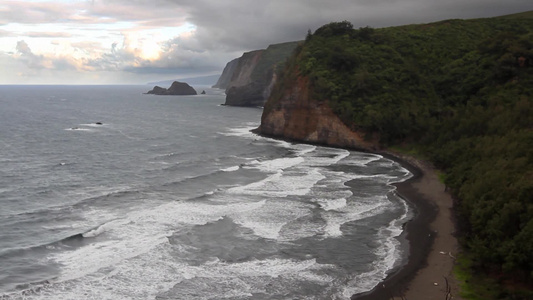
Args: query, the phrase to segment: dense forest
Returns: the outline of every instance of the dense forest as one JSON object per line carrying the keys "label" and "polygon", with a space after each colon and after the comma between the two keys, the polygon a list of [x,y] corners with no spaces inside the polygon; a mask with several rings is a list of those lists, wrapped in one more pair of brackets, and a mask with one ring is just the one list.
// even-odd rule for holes
{"label": "dense forest", "polygon": [[529,299],[533,280],[533,20],[530,12],[516,16],[469,20],[448,20],[435,23],[376,29],[366,27],[355,30],[350,22],[330,23],[307,35],[306,40],[298,46],[293,57],[288,61],[270,100],[275,102],[278,94],[298,76],[306,76],[310,83],[309,88],[315,100],[325,101],[348,126],[384,147],[398,146],[409,147],[430,160],[443,171],[445,184],[457,198],[455,207],[461,226],[461,242],[469,261],[470,272],[494,279],[508,289],[496,295],[486,296],[478,295],[479,299],[499,298],[506,299]]}

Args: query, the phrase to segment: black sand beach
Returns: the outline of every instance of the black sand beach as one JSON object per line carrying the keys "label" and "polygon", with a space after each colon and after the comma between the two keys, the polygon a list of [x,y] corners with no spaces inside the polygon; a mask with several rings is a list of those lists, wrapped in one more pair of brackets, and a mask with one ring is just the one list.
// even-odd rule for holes
{"label": "black sand beach", "polygon": [[454,299],[458,299],[458,287],[451,275],[454,262],[453,257],[457,250],[457,241],[453,235],[455,228],[451,215],[452,197],[445,192],[444,185],[439,181],[435,171],[431,165],[413,158],[387,152],[377,152],[380,154],[399,163],[415,175],[407,181],[395,184],[398,194],[408,202],[415,210],[415,218],[406,224],[404,234],[410,245],[410,251],[408,261],[397,270],[392,273],[372,291],[361,295],[354,295],[351,299],[364,300],[401,299],[415,300],[422,299],[446,299],[446,279],[448,279]]}

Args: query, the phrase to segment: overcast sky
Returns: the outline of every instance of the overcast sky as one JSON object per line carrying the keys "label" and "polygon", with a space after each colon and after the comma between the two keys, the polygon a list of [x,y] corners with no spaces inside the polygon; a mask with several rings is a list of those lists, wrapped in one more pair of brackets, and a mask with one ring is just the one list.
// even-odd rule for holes
{"label": "overcast sky", "polygon": [[328,22],[348,20],[357,28],[364,26],[378,27],[438,21],[443,19],[488,17],[533,10],[533,0],[173,0],[0,0],[0,84],[143,84],[150,81],[219,74],[229,60],[241,56],[244,51],[266,48],[270,44],[304,39],[308,29],[314,30]]}

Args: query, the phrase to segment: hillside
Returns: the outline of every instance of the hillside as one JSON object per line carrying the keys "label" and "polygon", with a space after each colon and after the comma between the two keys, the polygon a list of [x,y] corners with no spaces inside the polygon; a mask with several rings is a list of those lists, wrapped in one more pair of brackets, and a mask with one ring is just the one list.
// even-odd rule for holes
{"label": "hillside", "polygon": [[[349,22],[330,23],[307,35],[306,42],[297,48],[283,71],[278,74],[278,80],[265,107],[260,130],[264,134],[334,145],[369,149],[397,146],[416,150],[445,172],[444,179],[447,186],[457,198],[455,209],[461,225],[461,240],[473,273],[485,275],[513,288],[495,295],[478,295],[479,299],[515,297],[507,299],[528,299],[533,282],[533,27],[533,19],[527,17],[528,13],[505,17],[469,20],[448,20],[435,23],[376,29],[366,27],[355,30]],[[344,132],[341,138],[330,139],[340,131]],[[516,286],[526,287],[515,291]]]}

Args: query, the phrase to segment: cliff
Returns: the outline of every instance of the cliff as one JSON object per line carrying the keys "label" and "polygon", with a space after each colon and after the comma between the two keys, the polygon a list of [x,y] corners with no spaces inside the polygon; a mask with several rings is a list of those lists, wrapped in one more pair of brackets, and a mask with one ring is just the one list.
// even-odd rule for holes
{"label": "cliff", "polygon": [[232,78],[232,76],[239,62],[239,58],[237,58],[227,63],[222,73],[218,79],[216,84],[212,86],[213,88],[226,89],[229,85]]}
{"label": "cliff", "polygon": [[[343,147],[370,149],[377,147],[398,146],[428,158],[442,171],[447,190],[456,196],[454,207],[461,225],[461,239],[475,278],[498,276],[485,282],[513,282],[509,286],[525,286],[524,290],[506,290],[500,294],[523,295],[516,299],[530,299],[533,295],[533,218],[531,202],[533,191],[533,63],[533,18],[519,17],[494,18],[467,20],[447,20],[434,23],[375,29],[366,27],[357,30],[348,22],[331,23],[320,28],[295,50],[278,77],[263,111],[259,132],[271,136]],[[494,299],[486,285],[472,288],[482,299]],[[533,11],[524,15],[533,17]]]}
{"label": "cliff", "polygon": [[[271,89],[276,79],[276,70],[291,54],[298,42],[291,42],[271,45],[266,49],[253,51],[244,53],[241,57],[227,64],[217,84],[217,87],[226,89],[226,99],[225,104],[232,106],[263,106],[270,94]],[[229,82],[226,81],[230,78]]]}
{"label": "cliff", "polygon": [[315,99],[311,96],[309,85],[309,79],[306,77],[299,77],[290,85],[282,91],[276,100],[269,100],[265,107],[258,132],[265,135],[319,144],[356,149],[374,149],[376,145],[371,142],[364,140],[361,134],[352,130],[342,122],[338,116],[334,114],[332,110],[326,102]]}
{"label": "cliff", "polygon": [[168,89],[157,86],[156,86],[151,90],[147,92],[147,94],[162,95],[197,95],[197,94],[196,90],[186,83],[182,82],[174,81],[170,87]]}

